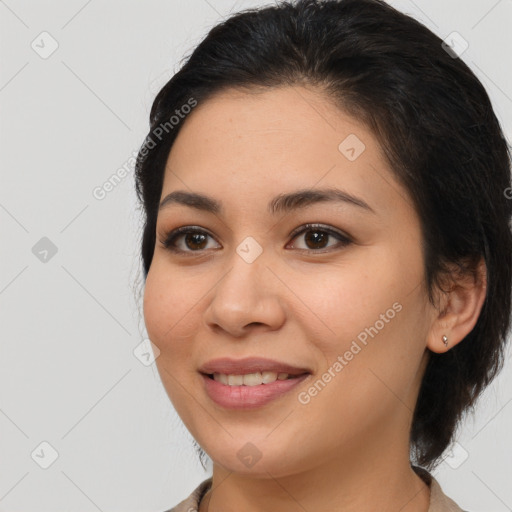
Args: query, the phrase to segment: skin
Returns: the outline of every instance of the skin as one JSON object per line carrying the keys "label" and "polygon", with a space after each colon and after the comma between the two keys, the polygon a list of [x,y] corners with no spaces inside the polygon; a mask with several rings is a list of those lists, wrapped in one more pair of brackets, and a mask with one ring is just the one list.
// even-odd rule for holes
{"label": "skin", "polygon": [[[430,490],[409,467],[409,435],[414,407],[430,350],[443,353],[462,340],[475,324],[485,296],[485,281],[459,280],[437,310],[428,301],[424,278],[420,223],[407,191],[398,184],[374,135],[354,118],[339,110],[317,89],[289,86],[260,92],[226,90],[196,107],[185,121],[168,158],[161,199],[176,189],[207,194],[222,202],[224,213],[213,214],[175,203],[159,211],[154,257],[145,284],[144,315],[149,337],[161,352],[156,363],[168,396],[190,432],[214,462],[213,489],[201,502],[200,511],[359,511],[427,512]],[[312,375],[295,390],[260,408],[242,411],[225,409],[210,401],[197,368],[210,359],[227,356],[238,358],[252,355],[272,358],[311,370]],[[267,204],[276,194],[329,186],[344,190],[364,200],[375,212],[346,203],[318,203],[291,213],[269,214]],[[357,354],[306,404],[299,403],[298,394],[309,389],[348,349],[363,329],[373,326],[396,302],[402,307]],[[318,223],[350,235],[352,243],[342,246],[334,235],[319,244],[307,240],[312,230],[290,238],[292,230],[307,223]],[[175,254],[162,245],[167,233],[180,226],[198,226],[210,233],[203,245],[183,235],[174,243],[188,254]],[[248,235],[256,239],[264,252],[250,265],[235,250]],[[352,162],[337,147],[351,133],[365,143],[365,150]],[[236,455],[247,442],[254,444],[262,458],[249,469]],[[442,341],[443,333],[450,339],[446,349]]]}

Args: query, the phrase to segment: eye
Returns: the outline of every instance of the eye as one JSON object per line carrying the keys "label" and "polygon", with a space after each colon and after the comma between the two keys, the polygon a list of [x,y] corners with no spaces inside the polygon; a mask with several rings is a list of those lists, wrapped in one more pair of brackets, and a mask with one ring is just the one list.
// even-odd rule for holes
{"label": "eye", "polygon": [[294,247],[297,249],[313,252],[329,252],[322,250],[333,246],[328,244],[329,238],[335,238],[338,240],[338,244],[334,244],[335,246],[342,247],[349,245],[352,241],[348,236],[334,229],[317,224],[308,224],[299,228],[290,235],[294,238],[303,237],[306,247]]}
{"label": "eye", "polygon": [[[208,237],[213,238],[210,234],[200,228],[192,226],[185,226],[176,229],[165,235],[164,239],[162,242],[163,246],[167,249],[177,253],[182,253],[199,252],[204,249],[208,249]],[[177,241],[181,241],[181,244],[177,244]]]}
{"label": "eye", "polygon": [[[206,249],[212,249],[208,246],[209,238],[214,240],[213,236],[206,231],[196,226],[183,226],[172,231],[166,234],[161,242],[164,247],[173,252],[183,254],[199,253]],[[339,242],[333,246],[343,247],[352,243],[352,240],[346,235],[332,228],[317,224],[306,224],[294,230],[290,236],[295,239],[305,235],[304,240],[307,247],[292,247],[292,248],[310,252],[327,252],[333,244],[328,244],[330,238],[335,238]]]}

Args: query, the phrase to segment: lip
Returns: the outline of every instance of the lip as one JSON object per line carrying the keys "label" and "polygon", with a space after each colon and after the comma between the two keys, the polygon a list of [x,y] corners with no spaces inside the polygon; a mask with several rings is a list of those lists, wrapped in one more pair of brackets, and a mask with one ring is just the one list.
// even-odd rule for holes
{"label": "lip", "polygon": [[[202,377],[206,393],[215,404],[228,409],[252,409],[261,407],[278,398],[288,393],[311,375],[309,370],[271,359],[255,357],[248,357],[242,359],[222,358],[211,360],[200,367],[199,371]],[[220,373],[228,375],[243,375],[265,371],[270,371],[278,373],[286,373],[297,377],[284,380],[277,380],[271,383],[252,386],[229,386],[213,380],[209,375]]]}
{"label": "lip", "polygon": [[206,374],[220,373],[228,375],[245,375],[251,373],[266,371],[272,371],[278,373],[286,373],[290,375],[300,375],[304,373],[312,373],[306,368],[295,367],[289,364],[266,358],[254,357],[250,357],[239,359],[225,358],[211,359],[199,368],[199,373]]}
{"label": "lip", "polygon": [[283,380],[277,380],[271,383],[252,386],[231,386],[223,384],[212,379],[207,374],[202,374],[205,390],[210,399],[222,407],[229,409],[252,409],[261,407],[289,392],[311,375],[307,373],[291,379]]}

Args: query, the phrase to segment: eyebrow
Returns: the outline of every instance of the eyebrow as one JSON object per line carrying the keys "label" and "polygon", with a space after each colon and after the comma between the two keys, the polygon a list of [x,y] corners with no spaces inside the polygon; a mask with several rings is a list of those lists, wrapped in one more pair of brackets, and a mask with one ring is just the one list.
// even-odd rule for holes
{"label": "eyebrow", "polygon": [[[273,198],[267,205],[267,211],[274,215],[280,212],[289,212],[301,209],[317,203],[336,202],[340,202],[358,207],[369,212],[376,213],[364,200],[346,192],[336,188],[323,188],[321,189],[305,189],[299,190],[289,193],[283,193]],[[223,210],[221,202],[209,196],[200,193],[178,190],[170,193],[160,202],[159,211],[167,207],[172,204],[179,204],[202,211],[209,212],[215,214],[222,214]]]}

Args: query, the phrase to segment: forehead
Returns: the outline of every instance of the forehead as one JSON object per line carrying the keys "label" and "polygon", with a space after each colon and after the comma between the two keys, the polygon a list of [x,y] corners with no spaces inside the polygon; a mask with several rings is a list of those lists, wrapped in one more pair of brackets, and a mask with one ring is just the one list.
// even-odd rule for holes
{"label": "forehead", "polygon": [[221,91],[197,106],[184,123],[175,143],[175,148],[179,150],[184,141],[197,143],[196,149],[205,150],[211,142],[220,143],[224,146],[245,144],[247,148],[256,150],[259,144],[266,143],[257,153],[262,157],[267,156],[270,150],[278,149],[310,154],[315,147],[319,151],[326,151],[337,156],[339,143],[348,135],[353,134],[373,150],[378,149],[378,145],[371,132],[355,119],[338,109],[329,98],[318,90],[295,86],[283,86],[276,88],[257,89],[248,91],[230,89]]}
{"label": "forehead", "polygon": [[365,196],[378,207],[384,208],[390,185],[403,196],[405,192],[400,191],[377,140],[365,126],[339,109],[320,91],[297,87],[282,87],[248,92],[230,89],[220,92],[195,108],[183,123],[168,158],[162,195],[173,189],[189,188],[202,193],[216,191],[218,195],[228,195],[227,187],[241,192],[250,187],[255,197],[260,193],[267,196],[270,189],[273,194],[299,188],[312,188],[316,185],[342,187]]}

